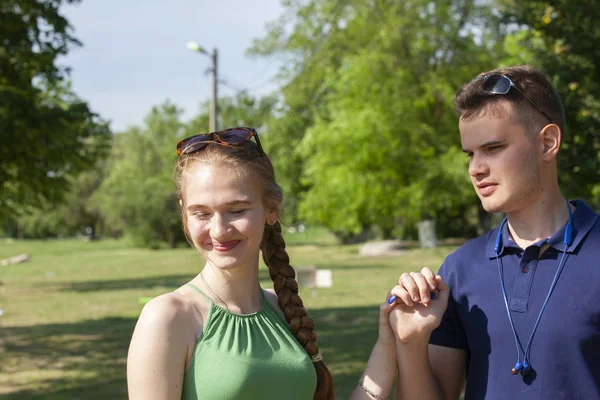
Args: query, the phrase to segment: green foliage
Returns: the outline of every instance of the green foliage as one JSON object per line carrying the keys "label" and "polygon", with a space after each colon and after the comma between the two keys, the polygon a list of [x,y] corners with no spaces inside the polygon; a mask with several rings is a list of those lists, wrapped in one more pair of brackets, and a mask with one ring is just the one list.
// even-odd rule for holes
{"label": "green foliage", "polygon": [[[273,96],[267,96],[260,98],[255,98],[244,92],[239,92],[235,96],[219,98],[219,103],[218,130],[241,126],[254,127],[261,134],[266,122],[270,116],[275,104],[276,100]],[[191,136],[203,132],[208,132],[209,121],[209,117],[205,110],[209,110],[209,103],[205,102],[201,106],[202,111],[187,124],[184,129],[184,137]]]}
{"label": "green foliage", "polygon": [[[584,198],[600,208],[600,99],[600,83],[595,81],[595,69],[600,60],[595,44],[600,36],[593,23],[600,12],[592,2],[501,1],[351,0],[283,0],[284,12],[278,20],[269,24],[266,36],[256,41],[248,53],[257,56],[279,57],[284,63],[279,75],[283,84],[278,94],[257,99],[246,93],[219,99],[219,127],[250,126],[257,128],[284,190],[285,221],[292,224],[301,220],[322,225],[344,240],[370,235],[414,237],[419,219],[435,218],[441,237],[471,235],[483,228],[478,202],[466,173],[467,159],[461,152],[453,101],[456,90],[479,72],[504,65],[533,64],[549,74],[563,97],[567,113],[567,132],[560,159],[562,181],[567,196]],[[109,130],[69,88],[66,70],[56,66],[55,59],[78,44],[57,7],[72,0],[36,2],[9,0],[0,7],[0,114],[0,226],[12,236],[18,231],[29,237],[73,235],[92,227],[94,233],[122,232],[141,245],[156,247],[165,242],[173,246],[183,238],[172,176],[176,158],[175,143],[184,137],[208,130],[208,104],[202,103],[200,113],[188,123],[180,121],[181,111],[168,102],[152,110],[143,126],[115,136],[109,160],[102,162],[111,142]]]}
{"label": "green foliage", "polygon": [[173,172],[177,157],[175,149],[176,144],[182,137],[183,125],[180,121],[181,110],[167,102],[158,107],[154,107],[146,118],[144,128],[131,128],[127,131],[116,136],[112,151],[108,161],[106,177],[94,198],[94,202],[100,207],[110,226],[123,232],[137,245],[156,247],[165,242],[174,248],[181,231],[179,206],[175,191]]}
{"label": "green foliage", "polygon": [[[207,106],[189,123],[180,122],[181,110],[168,101],[160,106],[152,108],[145,121],[145,126],[131,128],[127,131],[114,136],[113,146],[108,159],[99,161],[95,167],[77,175],[73,174],[64,176],[69,188],[59,205],[45,204],[40,207],[22,207],[22,216],[0,219],[0,227],[5,235],[32,238],[63,237],[84,234],[93,238],[105,236],[126,235],[135,245],[157,248],[166,244],[172,247],[185,240],[181,227],[180,208],[175,193],[173,174],[176,162],[175,144],[184,137],[206,131],[208,120]],[[270,97],[256,99],[245,93],[241,93],[236,96],[221,98],[220,105],[222,127],[241,126],[257,127],[261,135],[266,133],[262,128],[269,117],[276,99]]]}
{"label": "green foliage", "polygon": [[61,200],[69,185],[69,177],[94,167],[95,163],[108,152],[111,137],[108,125],[91,112],[87,104],[72,93],[67,82],[67,70],[56,65],[57,57],[66,54],[71,47],[78,45],[77,40],[71,36],[69,23],[59,12],[59,6],[63,3],[73,3],[77,1],[44,1],[6,0],[0,6],[0,140],[0,218],[8,216],[28,206],[44,208]]}
{"label": "green foliage", "polygon": [[308,187],[301,178],[304,167],[303,158],[299,150],[300,143],[304,134],[304,131],[309,124],[310,119],[297,113],[289,112],[280,117],[267,120],[267,134],[262,143],[274,166],[278,183],[282,188],[284,193],[283,210],[283,218],[286,223],[293,224],[299,220],[298,211],[301,195],[307,191]]}
{"label": "green foliage", "polygon": [[284,103],[281,116],[268,126],[278,134],[272,154],[286,190],[296,194],[295,202],[300,218],[326,226],[334,231],[358,234],[370,227],[376,227],[386,236],[392,235],[398,224],[413,225],[421,218],[437,218],[443,235],[465,233],[451,230],[458,225],[449,223],[457,207],[464,211],[464,203],[474,208],[477,201],[466,174],[466,158],[461,154],[453,101],[456,90],[481,70],[491,68],[504,53],[502,35],[486,26],[495,18],[485,2],[457,1],[352,1],[314,0],[302,5],[294,2],[284,3],[287,9],[281,19],[273,24],[266,38],[256,42],[252,50],[253,54],[268,55],[283,52],[290,59],[281,76],[292,76],[283,91]]}
{"label": "green foliage", "polygon": [[90,200],[104,179],[104,166],[101,162],[96,168],[83,172],[76,176],[68,176],[69,190],[65,195],[63,201],[57,206],[47,205],[41,208],[27,208],[17,217],[16,222],[23,237],[28,238],[69,237],[83,234],[93,240],[104,234],[103,229],[105,228],[103,216],[97,204]]}

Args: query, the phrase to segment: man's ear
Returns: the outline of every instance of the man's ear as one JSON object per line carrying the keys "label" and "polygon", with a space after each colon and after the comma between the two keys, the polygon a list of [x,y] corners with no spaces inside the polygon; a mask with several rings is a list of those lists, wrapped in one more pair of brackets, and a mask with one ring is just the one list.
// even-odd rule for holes
{"label": "man's ear", "polygon": [[546,161],[556,158],[559,150],[562,139],[562,133],[559,127],[555,124],[549,124],[544,127],[540,132],[541,139],[543,146],[543,159]]}

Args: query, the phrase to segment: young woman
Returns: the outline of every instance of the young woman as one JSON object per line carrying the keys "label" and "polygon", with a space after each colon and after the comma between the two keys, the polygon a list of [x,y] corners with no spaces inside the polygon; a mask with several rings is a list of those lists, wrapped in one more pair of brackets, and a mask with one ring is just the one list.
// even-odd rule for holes
{"label": "young woman", "polygon": [[[156,297],[144,307],[135,329],[129,351],[127,365],[129,399],[299,399],[333,399],[333,380],[318,349],[313,321],[308,315],[299,296],[294,270],[290,264],[278,218],[283,195],[275,180],[272,164],[262,148],[256,130],[249,128],[232,128],[220,132],[196,135],[183,140],[177,145],[178,161],[176,178],[184,231],[188,240],[207,261],[200,273],[188,283],[173,292]],[[381,399],[390,392],[396,369],[393,334],[388,322],[389,306],[385,302],[381,312],[380,337],[369,362],[367,370],[352,399]],[[274,284],[274,290],[263,290],[259,284],[259,255],[260,251]]]}

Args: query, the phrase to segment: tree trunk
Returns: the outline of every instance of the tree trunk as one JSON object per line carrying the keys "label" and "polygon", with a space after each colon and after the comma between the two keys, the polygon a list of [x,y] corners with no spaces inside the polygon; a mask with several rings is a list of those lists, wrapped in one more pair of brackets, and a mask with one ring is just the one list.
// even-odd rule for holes
{"label": "tree trunk", "polygon": [[169,245],[169,248],[174,249],[175,247],[175,235],[169,230],[167,230],[166,233],[167,240]]}
{"label": "tree trunk", "polygon": [[393,230],[394,232],[393,228],[382,228],[382,232],[383,240],[389,240],[394,239]]}
{"label": "tree trunk", "polygon": [[17,239],[19,240],[23,240],[24,238],[24,232],[22,224],[19,222],[17,222]]}

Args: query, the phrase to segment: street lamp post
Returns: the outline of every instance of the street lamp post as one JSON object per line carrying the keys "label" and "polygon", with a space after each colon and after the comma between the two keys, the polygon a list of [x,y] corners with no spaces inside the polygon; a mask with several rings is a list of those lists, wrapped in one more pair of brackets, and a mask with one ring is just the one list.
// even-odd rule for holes
{"label": "street lamp post", "polygon": [[215,132],[218,128],[218,123],[217,119],[218,115],[218,88],[217,84],[218,80],[218,50],[214,47],[212,52],[208,52],[197,43],[195,42],[190,42],[186,45],[188,49],[195,52],[201,53],[209,57],[212,65],[210,70],[212,77],[212,85],[210,106],[209,127],[210,132]]}

